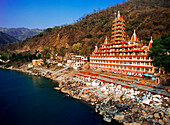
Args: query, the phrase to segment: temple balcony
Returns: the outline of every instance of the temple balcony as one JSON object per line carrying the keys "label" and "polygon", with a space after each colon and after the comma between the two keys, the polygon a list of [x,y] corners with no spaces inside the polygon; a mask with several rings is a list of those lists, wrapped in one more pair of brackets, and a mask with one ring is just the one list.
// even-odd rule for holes
{"label": "temple balcony", "polygon": [[107,55],[101,54],[100,56],[96,54],[97,55],[90,55],[90,57],[144,57],[144,60],[149,60],[145,58],[148,57],[148,55],[147,54],[141,55],[140,54],[132,55],[128,54],[130,55],[126,54],[122,55],[117,55],[114,53],[111,55]]}
{"label": "temple balcony", "polygon": [[107,45],[115,45],[124,43],[128,43],[126,41],[120,42],[115,42],[112,38],[111,43],[104,44]]}
{"label": "temple balcony", "polygon": [[120,19],[113,20],[113,24],[114,23],[121,21],[119,22],[125,22],[125,20],[124,20],[120,18]]}
{"label": "temple balcony", "polygon": [[148,66],[152,66],[151,63],[153,61],[147,60],[140,60],[126,59],[123,58],[123,59],[118,58],[120,59],[116,58],[118,59],[114,58],[115,59],[111,58],[106,58],[102,59],[92,59],[89,61],[94,61],[94,62],[98,61],[96,62],[101,63],[105,61],[107,61],[105,62],[106,64],[107,62],[108,61],[110,61],[110,63],[114,63],[116,61],[120,61],[120,64],[128,64],[139,65]]}
{"label": "temple balcony", "polygon": [[114,41],[121,41],[125,39],[119,38],[115,38]]}
{"label": "temple balcony", "polygon": [[127,37],[123,34],[117,34],[110,36],[113,37],[117,37],[121,36],[122,37]]}
{"label": "temple balcony", "polygon": [[114,30],[120,29],[121,31],[121,29],[125,30],[125,27],[115,27],[111,29]]}
{"label": "temple balcony", "polygon": [[112,34],[120,33],[124,33],[125,35],[125,31],[123,30],[116,30],[111,32],[113,33]]}
{"label": "temple balcony", "polygon": [[113,26],[121,25],[125,26],[125,23],[121,22],[119,22],[112,25]]}
{"label": "temple balcony", "polygon": [[121,66],[130,67],[143,68],[149,68],[147,69],[152,68],[154,67],[152,66],[141,65],[127,64],[113,63],[104,62],[106,63],[102,62],[104,63],[90,63],[93,64],[104,65],[108,65]]}

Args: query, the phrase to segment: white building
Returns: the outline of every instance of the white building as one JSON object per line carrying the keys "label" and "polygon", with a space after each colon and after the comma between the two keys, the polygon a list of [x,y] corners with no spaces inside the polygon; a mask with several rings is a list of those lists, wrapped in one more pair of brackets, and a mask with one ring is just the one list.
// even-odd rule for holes
{"label": "white building", "polygon": [[71,60],[72,60],[74,70],[75,69],[76,69],[81,66],[85,64],[88,60],[87,57],[79,56],[80,55],[76,55],[74,56],[73,56]]}

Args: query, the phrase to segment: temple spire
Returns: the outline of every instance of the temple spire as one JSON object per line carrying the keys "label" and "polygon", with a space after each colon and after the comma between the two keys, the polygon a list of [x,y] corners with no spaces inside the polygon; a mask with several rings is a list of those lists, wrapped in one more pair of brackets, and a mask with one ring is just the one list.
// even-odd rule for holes
{"label": "temple spire", "polygon": [[135,30],[134,28],[134,41],[137,41]]}
{"label": "temple spire", "polygon": [[108,39],[107,41],[107,36],[106,36],[104,44],[108,44],[107,43]]}
{"label": "temple spire", "polygon": [[97,52],[98,50],[98,48],[96,44],[94,52]]}
{"label": "temple spire", "polygon": [[118,15],[117,18],[120,19],[120,11],[118,11]]}
{"label": "temple spire", "polygon": [[137,41],[137,36],[135,30],[134,31],[134,32],[131,38],[131,42]]}
{"label": "temple spire", "polygon": [[115,21],[117,17],[116,15],[116,11],[115,13]]}
{"label": "temple spire", "polygon": [[151,35],[151,39],[149,43],[149,49],[152,48],[152,44],[153,42],[152,37]]}
{"label": "temple spire", "polygon": [[153,43],[152,36],[151,37],[150,43]]}
{"label": "temple spire", "polygon": [[112,29],[111,38],[109,42],[121,42],[125,41],[126,34],[126,30],[125,19],[124,21],[120,14],[120,12],[119,10],[117,14],[115,11],[115,19],[113,20]]}

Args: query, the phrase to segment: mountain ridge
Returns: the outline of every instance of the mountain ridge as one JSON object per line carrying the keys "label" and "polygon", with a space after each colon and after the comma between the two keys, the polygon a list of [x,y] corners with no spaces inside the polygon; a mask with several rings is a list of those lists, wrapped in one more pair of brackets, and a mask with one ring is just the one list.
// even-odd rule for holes
{"label": "mountain ridge", "polygon": [[7,34],[0,31],[0,45],[5,45],[5,44],[18,42],[20,40],[18,40],[11,36]]}
{"label": "mountain ridge", "polygon": [[153,39],[160,38],[161,34],[170,34],[169,28],[170,20],[169,22],[170,13],[169,4],[170,6],[170,1],[166,0],[127,0],[129,1],[115,5],[94,13],[88,14],[84,17],[80,18],[76,23],[67,25],[59,26],[52,28],[45,29],[44,32],[25,40],[20,44],[14,44],[7,48],[8,50],[18,52],[28,51],[36,49],[42,51],[45,49],[51,49],[54,47],[60,48],[63,47],[65,48],[67,53],[73,52],[73,45],[80,43],[79,49],[81,49],[81,52],[77,54],[85,55],[89,55],[94,49],[95,45],[101,45],[104,41],[105,37],[108,36],[108,40],[111,36],[111,30],[112,22],[115,16],[114,13],[119,10],[126,22],[126,32],[130,38],[135,28],[138,38],[149,42],[151,35]]}
{"label": "mountain ridge", "polygon": [[38,34],[44,30],[36,28],[34,29],[30,29],[23,27],[14,28],[10,28],[0,27],[0,31],[9,35],[12,36],[20,41],[22,41],[26,39],[26,38],[30,38],[30,37],[35,35]]}

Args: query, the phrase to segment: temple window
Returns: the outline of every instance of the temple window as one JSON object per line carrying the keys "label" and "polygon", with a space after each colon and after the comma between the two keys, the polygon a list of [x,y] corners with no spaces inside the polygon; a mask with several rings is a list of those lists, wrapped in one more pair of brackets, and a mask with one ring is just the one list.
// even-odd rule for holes
{"label": "temple window", "polygon": [[129,70],[132,70],[132,67],[129,67]]}

